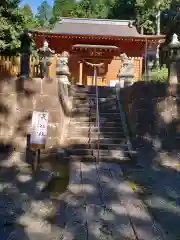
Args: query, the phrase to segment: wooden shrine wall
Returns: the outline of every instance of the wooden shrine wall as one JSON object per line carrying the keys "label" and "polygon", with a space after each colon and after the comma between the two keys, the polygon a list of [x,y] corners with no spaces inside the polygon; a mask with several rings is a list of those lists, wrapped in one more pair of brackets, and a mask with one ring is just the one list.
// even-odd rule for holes
{"label": "wooden shrine wall", "polygon": [[[105,72],[104,74],[100,74],[98,75],[98,79],[99,85],[103,85],[104,86],[109,85],[111,79],[112,80],[116,80],[117,78],[117,74],[119,70],[121,63],[120,65],[120,60],[121,59],[118,58],[114,59],[99,59],[99,62],[105,62]],[[0,77],[6,76],[6,75],[15,77],[16,76],[17,76],[20,70],[20,58],[18,57],[5,57],[1,56],[0,61]],[[70,76],[72,84],[75,84],[79,82],[79,61],[82,60],[81,56],[77,54],[73,54],[70,56],[69,63],[70,70],[71,76]],[[88,68],[84,62],[83,65],[83,84],[87,84],[89,85],[93,84],[93,69],[89,67]],[[142,71],[142,58],[138,57],[137,56],[134,60],[134,81],[137,81],[141,79]],[[31,69],[30,73],[31,77],[35,78],[40,77],[40,72],[38,64],[38,59],[32,58],[31,59]],[[52,59],[52,63],[50,66],[49,72],[51,77],[54,78],[56,77],[56,57],[55,55]]]}
{"label": "wooden shrine wall", "polygon": [[[99,62],[104,62],[105,64],[105,73],[99,74],[98,75],[98,79],[99,85],[103,86],[107,86],[109,85],[111,80],[117,80],[117,75],[121,66],[121,62],[119,58],[114,58],[116,59],[99,59]],[[69,62],[70,69],[72,81],[72,83],[77,83],[79,82],[80,70],[80,63],[78,63],[82,60],[80,56],[76,55],[72,55]],[[92,85],[93,85],[93,68],[88,66],[83,61],[83,81],[82,79],[83,84]],[[133,59],[134,71],[134,81],[138,81],[141,80],[142,76],[142,59],[141,57],[137,57]],[[93,63],[93,59],[88,59],[86,60]]]}

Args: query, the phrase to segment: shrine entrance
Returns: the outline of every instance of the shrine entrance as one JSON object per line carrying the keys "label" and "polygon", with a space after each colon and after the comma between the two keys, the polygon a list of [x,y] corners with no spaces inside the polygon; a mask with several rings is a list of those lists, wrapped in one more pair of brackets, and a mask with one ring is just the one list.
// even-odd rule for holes
{"label": "shrine entrance", "polygon": [[[73,61],[76,66],[75,68],[79,70],[77,71],[76,72],[76,76],[74,82],[73,80],[73,84],[84,85],[91,85],[108,86],[109,82],[107,78],[108,68],[109,63],[111,62],[114,56],[114,51],[116,51],[117,53],[118,47],[114,46],[111,46],[93,45],[77,44],[73,46],[73,53],[76,57]],[[76,58],[76,62],[75,64],[75,60]]]}
{"label": "shrine entrance", "polygon": [[[96,85],[96,84],[101,86],[105,86],[108,84],[107,81],[106,75],[108,66],[108,63],[109,62],[98,59],[83,59],[80,64],[82,64],[83,65],[80,80],[82,79],[82,84],[89,85]],[[81,82],[80,83],[81,85]]]}

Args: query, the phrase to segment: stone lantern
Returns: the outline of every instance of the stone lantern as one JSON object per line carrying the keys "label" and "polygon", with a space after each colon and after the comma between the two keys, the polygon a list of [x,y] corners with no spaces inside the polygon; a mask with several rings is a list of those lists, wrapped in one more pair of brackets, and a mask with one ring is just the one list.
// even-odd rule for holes
{"label": "stone lantern", "polygon": [[29,33],[28,29],[25,29],[23,33],[20,36],[21,46],[20,50],[21,54],[20,67],[20,78],[24,80],[29,78],[30,68],[30,55],[32,51],[32,44],[33,42],[31,33]]}
{"label": "stone lantern", "polygon": [[154,66],[154,64],[156,57],[156,51],[153,49],[151,44],[150,44],[147,50],[147,54],[145,63],[146,65],[145,77],[146,81],[147,81],[151,80],[152,70]]}
{"label": "stone lantern", "polygon": [[150,66],[154,65],[154,62],[156,58],[156,53],[155,48],[154,50],[151,44],[150,44],[147,50],[147,66],[150,65]]}
{"label": "stone lantern", "polygon": [[45,40],[42,48],[38,49],[38,51],[37,51],[39,55],[40,59],[40,64],[41,78],[45,78],[45,79],[49,80],[50,76],[49,78],[49,67],[52,63],[52,57],[54,53],[55,55],[55,51],[50,49],[47,40]]}
{"label": "stone lantern", "polygon": [[156,56],[156,53],[155,48],[154,50],[151,44],[149,44],[149,46],[147,50],[147,56],[149,61],[153,61],[154,60]]}
{"label": "stone lantern", "polygon": [[132,85],[134,76],[134,74],[133,61],[128,59],[127,55],[124,53],[120,55],[121,60],[122,64],[122,65],[117,76],[119,80],[120,86],[121,88]]}
{"label": "stone lantern", "polygon": [[72,104],[70,96],[70,83],[69,79],[70,73],[68,64],[69,60],[69,53],[65,51],[61,53],[63,54],[59,54],[57,55],[56,64],[56,75],[58,82],[58,93],[61,101],[65,102],[64,106],[65,105],[68,106],[69,110],[72,106],[70,105]]}
{"label": "stone lantern", "polygon": [[180,43],[178,39],[178,35],[177,34],[173,34],[172,40],[169,45],[169,55],[171,62],[176,62],[180,60]]}
{"label": "stone lantern", "polygon": [[59,54],[57,55],[56,68],[56,75],[60,81],[64,83],[65,84],[70,84],[69,79],[70,74],[69,69],[68,63],[69,61],[69,53],[65,51],[63,52],[61,53],[63,54]]}
{"label": "stone lantern", "polygon": [[177,65],[180,60],[180,42],[179,42],[177,34],[173,34],[172,40],[169,45],[169,84],[176,84],[178,83],[178,79],[177,75],[178,75],[177,73],[178,67]]}

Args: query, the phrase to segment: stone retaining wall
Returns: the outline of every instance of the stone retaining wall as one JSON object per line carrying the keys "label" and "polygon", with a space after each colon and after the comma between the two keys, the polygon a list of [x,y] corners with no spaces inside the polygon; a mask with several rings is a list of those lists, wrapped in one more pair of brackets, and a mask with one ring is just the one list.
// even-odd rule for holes
{"label": "stone retaining wall", "polygon": [[148,138],[151,140],[158,138],[162,145],[162,149],[165,150],[171,151],[180,149],[180,116],[179,85],[173,85],[169,86],[165,84],[152,81],[153,82],[140,82],[136,83],[129,87],[121,90],[120,95],[121,99],[124,104],[124,108],[127,114],[128,119],[128,123],[131,131],[131,137],[134,138],[138,136],[142,138]]}
{"label": "stone retaining wall", "polygon": [[48,152],[57,148],[61,144],[62,140],[62,131],[64,124],[64,119],[66,114],[63,109],[62,103],[59,99],[58,88],[59,87],[57,78],[49,82],[41,79],[37,79],[29,80],[24,81],[24,87],[18,79],[11,79],[9,80],[1,80],[0,83],[0,144],[6,145],[10,145],[14,150],[24,152],[26,148],[27,144],[27,136],[30,132],[32,116],[33,110],[41,110],[39,111],[47,110],[49,113],[48,136],[47,140],[46,149]]}

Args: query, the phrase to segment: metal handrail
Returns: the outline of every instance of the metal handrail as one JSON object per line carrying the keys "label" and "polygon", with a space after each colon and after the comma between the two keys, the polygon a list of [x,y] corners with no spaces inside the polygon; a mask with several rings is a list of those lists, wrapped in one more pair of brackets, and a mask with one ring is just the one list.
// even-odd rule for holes
{"label": "metal handrail", "polygon": [[123,110],[122,103],[121,105],[119,94],[120,96],[120,85],[118,84],[117,83],[115,87],[116,91],[116,98],[117,100],[120,113],[120,118],[122,122],[123,128],[123,129],[125,136],[127,144],[129,154],[132,155],[133,152],[136,152],[132,150],[134,149],[133,148],[132,146],[129,135],[128,126],[127,126],[125,114]]}
{"label": "metal handrail", "polygon": [[99,149],[100,141],[99,143],[100,139],[100,123],[99,108],[99,94],[98,90],[97,77],[97,69],[95,65],[94,68],[94,81],[96,85],[96,124],[98,136],[98,152],[97,159],[99,162]]}

